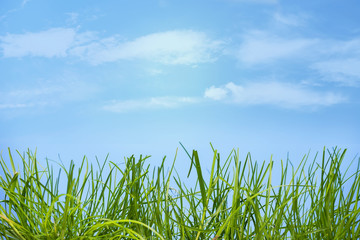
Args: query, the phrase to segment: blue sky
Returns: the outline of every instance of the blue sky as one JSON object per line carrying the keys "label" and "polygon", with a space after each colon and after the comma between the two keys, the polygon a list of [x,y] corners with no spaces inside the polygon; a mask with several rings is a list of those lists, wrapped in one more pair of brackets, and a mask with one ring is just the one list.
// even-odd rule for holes
{"label": "blue sky", "polygon": [[[328,147],[349,148],[350,159],[360,152],[359,102],[360,98],[360,5],[358,1],[327,1],[233,0],[179,1],[162,0],[82,1],[8,0],[0,3],[0,147],[4,154],[7,147],[21,151],[37,149],[39,157],[57,160],[59,154],[63,161],[80,160],[85,153],[92,160],[96,154],[102,160],[109,152],[111,161],[133,154],[153,155],[156,161],[166,155],[172,160],[180,141],[190,150],[196,148],[205,163],[211,154],[210,142],[226,156],[232,148],[239,148],[243,157],[249,150],[256,160],[269,159],[272,153],[275,159],[285,159],[289,151],[291,160],[295,162],[310,150],[314,153]],[[181,150],[179,161],[185,161]]]}

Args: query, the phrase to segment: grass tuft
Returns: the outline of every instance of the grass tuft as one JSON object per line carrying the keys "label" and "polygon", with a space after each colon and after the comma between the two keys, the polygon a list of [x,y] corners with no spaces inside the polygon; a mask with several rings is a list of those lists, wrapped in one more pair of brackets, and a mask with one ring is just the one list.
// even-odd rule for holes
{"label": "grass tuft", "polygon": [[[23,155],[19,153],[21,168],[17,169],[9,148],[9,163],[1,157],[0,162],[2,173],[0,177],[0,190],[5,196],[0,202],[0,235],[2,239],[174,239],[204,240],[241,239],[360,239],[360,174],[359,163],[356,169],[351,163],[345,172],[341,173],[346,151],[341,149],[323,150],[319,163],[316,157],[309,163],[309,155],[305,156],[295,169],[289,160],[276,163],[272,160],[260,163],[252,160],[249,153],[244,161],[239,160],[239,151],[233,150],[226,159],[220,159],[220,155],[214,148],[211,169],[208,175],[202,171],[198,152],[194,150],[191,155],[184,149],[189,156],[190,166],[188,177],[193,173],[197,179],[193,186],[186,186],[175,169],[175,158],[169,171],[165,169],[165,156],[160,166],[152,168],[147,164],[148,156],[137,159],[133,156],[126,158],[124,165],[106,160],[101,164],[98,160],[96,168],[84,157],[78,168],[72,160],[68,168],[57,162],[59,171],[55,173],[52,165],[47,161],[45,166],[41,166],[37,160],[36,155],[29,151]],[[274,183],[274,173],[279,177],[279,183]],[[353,173],[349,176],[348,171],[351,166]]]}

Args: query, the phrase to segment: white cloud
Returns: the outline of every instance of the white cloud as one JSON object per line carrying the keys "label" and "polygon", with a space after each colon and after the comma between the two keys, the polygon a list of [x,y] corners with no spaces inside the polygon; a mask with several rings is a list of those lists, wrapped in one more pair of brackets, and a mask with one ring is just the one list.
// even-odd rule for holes
{"label": "white cloud", "polygon": [[360,52],[360,39],[358,38],[348,40],[344,41],[328,40],[324,40],[318,45],[317,50],[317,56],[314,61],[310,64],[310,68],[315,70],[319,72],[322,76],[322,80],[328,82],[335,82],[341,85],[354,86],[359,86],[360,82],[360,60],[359,56]]}
{"label": "white cloud", "polygon": [[206,89],[205,92],[204,97],[216,100],[220,100],[225,98],[226,97],[228,93],[228,89],[224,88],[216,88],[215,86],[211,86],[211,87]]}
{"label": "white cloud", "polygon": [[23,0],[21,6],[23,7],[31,0]]}
{"label": "white cloud", "polygon": [[220,41],[211,40],[205,33],[189,30],[178,30],[155,33],[143,36],[130,41],[124,41],[116,35],[107,38],[99,39],[94,32],[88,32],[78,33],[74,28],[53,28],[42,32],[18,34],[8,34],[4,36],[0,36],[0,46],[4,57],[22,57],[26,56],[53,57],[60,57],[73,56],[78,57],[93,64],[100,64],[106,62],[137,59],[157,62],[165,64],[176,64],[195,65],[199,63],[212,62],[216,60],[215,54],[219,51],[223,43]]}
{"label": "white cloud", "polygon": [[304,15],[286,14],[287,15],[277,12],[273,15],[274,20],[279,23],[290,26],[299,26],[304,25],[306,17]]}
{"label": "white cloud", "polygon": [[[330,92],[319,92],[307,89],[299,85],[297,85],[279,82],[269,82],[253,83],[242,86],[230,82],[224,86],[216,88],[216,86],[206,90],[204,95],[215,100],[224,100],[228,102],[244,105],[275,105],[280,107],[289,108],[307,107],[328,106],[343,102],[347,99],[341,95]],[[222,96],[219,99],[218,95],[209,93],[209,91],[216,92],[227,92],[226,96]]]}
{"label": "white cloud", "polygon": [[70,24],[76,24],[78,22],[79,14],[79,13],[74,12],[70,12],[65,14],[68,15],[68,19],[66,21]]}
{"label": "white cloud", "polygon": [[0,109],[14,109],[25,108],[30,107],[33,105],[31,104],[0,104]]}
{"label": "white cloud", "polygon": [[156,76],[165,74],[165,72],[161,69],[153,68],[148,69],[146,70],[148,74],[152,76]]}
{"label": "white cloud", "polygon": [[119,101],[115,100],[103,106],[103,109],[107,111],[120,113],[124,112],[141,110],[152,109],[174,108],[179,107],[186,104],[191,104],[195,103],[199,101],[199,99],[190,97],[153,97],[146,99],[129,100]]}
{"label": "white cloud", "polygon": [[265,32],[259,31],[254,31],[244,36],[244,40],[239,49],[237,53],[237,58],[242,62],[246,64],[259,64],[268,63],[277,60],[286,58],[290,58],[304,54],[304,50],[307,50],[317,42],[317,40],[311,39],[302,38],[290,39],[278,37]]}
{"label": "white cloud", "polygon": [[72,44],[74,42],[76,33],[74,29],[68,28],[53,28],[48,30],[40,32],[35,33],[15,34],[9,34],[0,37],[0,47],[2,48],[4,57],[22,57],[28,55],[34,56],[51,57],[64,57],[68,54],[66,52]]}
{"label": "white cloud", "polygon": [[54,79],[50,81],[44,81],[36,83],[31,86],[24,86],[15,90],[4,91],[0,92],[0,109],[17,109],[35,107],[60,105],[67,102],[75,102],[87,99],[98,90],[93,84],[75,79],[71,74],[61,76],[65,79]]}
{"label": "white cloud", "polygon": [[327,40],[324,41],[322,45],[323,49],[322,53],[325,54],[329,54],[329,53],[333,55],[335,54],[339,56],[347,56],[351,55],[354,56],[358,56],[360,53],[360,38],[356,38],[349,40],[345,41]]}
{"label": "white cloud", "polygon": [[[23,9],[25,6],[30,0],[24,0],[21,2],[21,6],[20,7],[11,9],[6,12],[2,15],[0,17],[0,21],[4,20],[5,19],[10,16],[10,15],[15,13]],[[15,2],[14,0],[13,2]]]}
{"label": "white cloud", "polygon": [[165,64],[187,64],[191,65],[196,63],[211,62],[215,60],[214,53],[218,51],[222,43],[219,41],[214,41],[208,38],[204,33],[188,30],[183,30],[181,31],[172,31],[149,34],[138,38],[132,41],[122,42],[116,37],[108,38],[72,49],[72,54],[76,55],[94,64],[99,64],[105,62],[111,62],[119,60],[143,59],[158,62]]}
{"label": "white cloud", "polygon": [[326,81],[332,81],[339,82],[346,85],[355,85],[360,83],[360,59],[352,58],[347,59],[340,59],[317,62],[311,66],[322,74],[323,74]]}

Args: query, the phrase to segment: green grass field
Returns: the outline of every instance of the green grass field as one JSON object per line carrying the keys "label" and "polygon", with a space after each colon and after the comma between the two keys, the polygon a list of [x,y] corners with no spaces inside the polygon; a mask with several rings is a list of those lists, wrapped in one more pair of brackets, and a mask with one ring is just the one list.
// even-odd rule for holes
{"label": "green grass field", "polygon": [[[360,239],[360,175],[358,159],[354,159],[350,165],[343,166],[346,150],[335,149],[325,150],[310,160],[307,154],[296,167],[289,161],[270,161],[260,163],[252,160],[249,153],[245,159],[239,159],[239,152],[234,150],[224,159],[220,159],[220,154],[213,148],[212,168],[207,173],[201,168],[197,150],[187,153],[189,157],[189,171],[183,179],[176,170],[176,159],[166,168],[167,161],[163,160],[161,166],[149,166],[147,156],[137,159],[133,156],[126,158],[124,164],[109,161],[99,162],[94,166],[85,158],[76,166],[73,161],[68,167],[58,163],[52,165],[48,162],[42,167],[36,159],[36,155],[29,151],[25,154],[18,153],[20,161],[15,161],[10,150],[6,162],[1,155],[0,196],[6,196],[1,199],[0,210],[0,235],[2,239],[173,239],[205,240],[221,239]],[[184,183],[189,174],[198,180],[190,186]],[[275,182],[275,174],[279,181]]]}

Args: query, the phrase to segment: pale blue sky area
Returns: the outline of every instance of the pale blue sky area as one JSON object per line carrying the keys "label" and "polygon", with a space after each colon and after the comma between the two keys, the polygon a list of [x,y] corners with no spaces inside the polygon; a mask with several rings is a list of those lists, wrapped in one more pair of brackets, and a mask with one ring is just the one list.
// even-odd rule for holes
{"label": "pale blue sky area", "polygon": [[[274,153],[274,160],[285,159],[289,151],[291,161],[297,162],[304,153],[321,151],[324,146],[349,148],[349,160],[360,152],[360,1],[320,0],[312,1],[250,0],[219,0],[189,1],[151,0],[91,1],[3,0],[0,4],[0,148],[4,155],[8,146],[21,151],[37,149],[40,158],[48,157],[57,161],[59,153],[64,162],[81,159],[85,154],[92,160],[96,154],[101,161],[108,152],[112,161],[134,154],[154,155],[154,162],[166,155],[172,160],[180,141],[190,150],[194,148],[199,150],[204,164],[209,163],[211,152],[209,141],[226,156],[232,148],[239,148],[242,157],[250,150],[255,160],[269,159]],[[179,162],[188,161],[180,150]]]}

